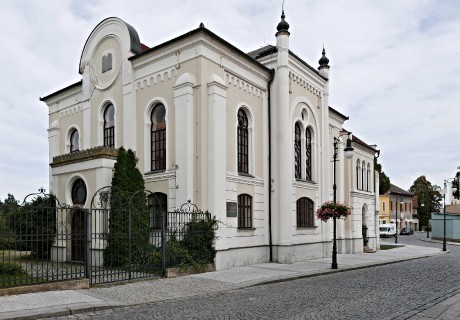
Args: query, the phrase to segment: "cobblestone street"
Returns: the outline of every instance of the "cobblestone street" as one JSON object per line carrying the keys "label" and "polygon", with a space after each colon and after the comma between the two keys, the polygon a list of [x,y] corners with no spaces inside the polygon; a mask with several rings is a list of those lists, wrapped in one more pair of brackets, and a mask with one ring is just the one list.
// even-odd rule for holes
{"label": "cobblestone street", "polygon": [[[449,254],[374,267],[279,283],[258,286],[202,296],[172,300],[159,303],[149,304],[57,318],[53,319],[419,319],[418,313],[460,292],[458,277],[460,273],[460,247],[448,245]],[[438,247],[443,244],[422,241],[424,233],[417,233],[412,236],[399,236],[398,243]],[[394,238],[382,240],[383,243],[394,243]]]}

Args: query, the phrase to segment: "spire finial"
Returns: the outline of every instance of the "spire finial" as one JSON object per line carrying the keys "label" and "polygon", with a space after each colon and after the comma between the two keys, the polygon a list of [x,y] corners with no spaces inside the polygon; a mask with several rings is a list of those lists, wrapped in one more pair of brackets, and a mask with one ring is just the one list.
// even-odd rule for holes
{"label": "spire finial", "polygon": [[322,56],[318,62],[321,68],[321,66],[328,66],[329,60],[326,56],[326,54],[324,42],[323,43]]}
{"label": "spire finial", "polygon": [[289,24],[285,21],[284,4],[284,0],[283,0],[282,5],[282,11],[281,20],[278,25],[277,28],[278,31],[288,31],[289,27]]}

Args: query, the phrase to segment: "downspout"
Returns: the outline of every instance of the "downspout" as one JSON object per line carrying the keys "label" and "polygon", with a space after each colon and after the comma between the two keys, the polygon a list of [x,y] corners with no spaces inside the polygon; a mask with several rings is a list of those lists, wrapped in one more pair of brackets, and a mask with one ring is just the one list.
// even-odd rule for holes
{"label": "downspout", "polygon": [[268,188],[269,186],[268,195],[268,206],[269,206],[268,210],[269,238],[269,262],[273,262],[273,255],[272,251],[273,247],[272,240],[272,178],[271,155],[271,88],[271,83],[273,82],[275,73],[275,69],[270,69],[270,78],[268,84],[268,156],[268,164],[269,168],[268,179]]}

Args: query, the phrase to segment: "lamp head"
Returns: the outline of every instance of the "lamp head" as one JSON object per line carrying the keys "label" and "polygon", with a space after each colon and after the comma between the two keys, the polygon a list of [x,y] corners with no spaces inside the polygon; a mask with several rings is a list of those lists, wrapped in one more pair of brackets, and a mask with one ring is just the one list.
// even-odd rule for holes
{"label": "lamp head", "polygon": [[352,146],[352,141],[350,137],[351,131],[348,135],[346,146],[344,150],[344,154],[345,158],[349,159],[353,157],[353,153],[354,149]]}

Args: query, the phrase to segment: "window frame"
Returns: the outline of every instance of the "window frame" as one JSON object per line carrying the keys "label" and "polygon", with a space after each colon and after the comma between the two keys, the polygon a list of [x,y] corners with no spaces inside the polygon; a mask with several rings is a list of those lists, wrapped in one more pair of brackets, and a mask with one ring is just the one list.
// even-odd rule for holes
{"label": "window frame", "polygon": [[[152,109],[150,113],[150,171],[162,171],[166,170],[167,144],[167,135],[166,108],[163,103],[157,103]],[[154,115],[162,107],[164,112],[163,122],[154,123]],[[159,129],[157,128],[159,125]]]}
{"label": "window frame", "polygon": [[313,172],[312,167],[312,159],[313,155],[312,148],[312,135],[311,131],[309,127],[308,126],[305,130],[305,179],[309,181],[313,181],[313,177],[312,172]]}
{"label": "window frame", "polygon": [[237,198],[237,217],[238,223],[237,228],[240,229],[253,229],[252,217],[253,215],[253,205],[252,207],[253,202],[253,198],[251,195],[247,194],[240,194]]}
{"label": "window frame", "polygon": [[302,137],[301,139],[302,130],[301,125],[297,122],[295,123],[294,134],[294,174],[296,179],[302,179]]}
{"label": "window frame", "polygon": [[250,174],[250,156],[249,158],[250,150],[249,122],[249,117],[245,108],[239,108],[237,114],[237,172],[241,174]]}
{"label": "window frame", "polygon": [[[115,146],[115,107],[113,103],[109,103],[104,107],[103,116],[103,146],[106,146],[110,148],[114,148]],[[110,108],[113,108],[113,118],[112,122],[113,122],[111,126],[109,126],[110,124],[107,120],[107,114]]]}
{"label": "window frame", "polygon": [[[74,127],[70,129],[70,132],[68,136],[69,148],[68,146],[69,153],[80,151],[80,133],[78,129]],[[76,147],[73,142],[75,133],[76,134],[78,134],[78,139],[76,145]]]}
{"label": "window frame", "polygon": [[306,197],[300,197],[296,202],[296,224],[297,228],[310,228],[315,227],[314,208],[314,203],[310,198]]}
{"label": "window frame", "polygon": [[[150,230],[162,230],[162,214],[168,211],[167,203],[168,198],[167,194],[160,192],[156,192],[149,195],[148,198],[149,223]],[[159,206],[159,210],[155,210],[155,206]],[[154,204],[155,200],[159,200],[157,204]]]}

